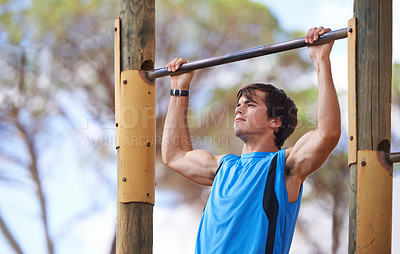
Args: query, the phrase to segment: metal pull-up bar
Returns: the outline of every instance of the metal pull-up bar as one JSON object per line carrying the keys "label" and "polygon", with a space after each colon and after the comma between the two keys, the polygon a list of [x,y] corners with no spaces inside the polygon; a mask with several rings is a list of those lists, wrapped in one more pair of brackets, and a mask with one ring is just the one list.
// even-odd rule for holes
{"label": "metal pull-up bar", "polygon": [[400,152],[396,152],[398,153],[388,153],[387,158],[391,163],[396,163],[400,162]]}
{"label": "metal pull-up bar", "polygon": [[226,54],[219,56],[188,62],[181,65],[180,69],[175,72],[169,72],[167,68],[161,68],[146,72],[149,79],[154,79],[166,76],[179,74],[188,72],[199,69],[220,65],[252,58],[276,53],[308,46],[313,45],[317,45],[325,43],[331,41],[340,39],[347,38],[347,28],[337,30],[328,32],[320,36],[320,38],[315,42],[311,44],[306,42],[304,37],[292,40],[257,47],[234,52]]}

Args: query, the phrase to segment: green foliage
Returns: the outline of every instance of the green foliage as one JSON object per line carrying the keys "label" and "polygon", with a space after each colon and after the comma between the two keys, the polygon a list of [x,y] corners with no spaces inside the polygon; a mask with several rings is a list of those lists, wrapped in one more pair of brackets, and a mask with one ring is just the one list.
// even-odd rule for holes
{"label": "green foliage", "polygon": [[18,45],[21,41],[23,37],[23,33],[24,29],[22,22],[23,22],[24,18],[25,11],[23,10],[16,12],[12,12],[10,7],[16,5],[10,0],[3,0],[0,4],[0,35],[1,31],[5,32],[8,38],[8,42],[14,45]]}
{"label": "green foliage", "polygon": [[[156,1],[157,39],[164,48],[167,46],[165,42],[173,43],[177,45],[175,54],[184,53],[186,58],[191,59],[202,56],[202,58],[241,49],[244,45],[251,46],[266,44],[273,41],[274,34],[279,32],[277,21],[272,15],[267,7],[259,3],[255,3],[249,0],[243,1],[233,0],[199,1],[192,0],[182,1],[171,1],[162,0]],[[187,45],[188,43],[193,50],[188,50]],[[164,53],[160,52],[162,58]]]}
{"label": "green foliage", "polygon": [[[206,3],[208,12],[205,18],[207,19],[207,23],[214,25],[213,29],[222,32],[236,30],[245,31],[249,32],[249,36],[254,36],[263,37],[267,34],[266,31],[272,31],[277,28],[277,20],[271,14],[266,6],[259,3],[255,3],[248,0],[247,1],[237,0],[218,0],[214,1],[207,1]],[[259,25],[263,23],[263,26]]]}
{"label": "green foliage", "polygon": [[[277,38],[290,37],[286,32],[282,31],[277,20],[272,14],[267,6],[248,0],[244,1],[234,0],[197,1],[193,0],[180,1],[176,0],[172,1],[161,0],[156,2],[156,66],[162,66],[175,57],[183,57],[189,60],[195,60],[276,42]],[[269,82],[276,81],[279,86],[279,80],[287,76],[286,73],[293,73],[295,69],[303,69],[307,65],[303,62],[296,51],[289,54],[282,54],[260,58],[208,69],[197,71],[191,88],[192,94],[196,94],[199,90],[207,95],[212,94],[214,89],[220,87],[226,88],[245,85],[256,76],[261,76],[262,81]],[[158,84],[158,94],[166,94],[169,86],[168,79],[159,79]],[[162,101],[164,97],[158,96],[158,102],[162,108],[166,108],[166,102]],[[294,61],[290,66],[291,70],[287,71],[285,66],[279,65],[280,62],[286,62],[288,67],[290,61]],[[201,100],[203,104],[210,102],[212,98],[203,96]],[[262,61],[266,65],[263,71],[259,66]]]}
{"label": "green foliage", "polygon": [[92,0],[83,1],[79,0],[70,0],[66,1],[60,0],[41,0],[39,1],[32,1],[32,4],[27,15],[28,22],[34,23],[35,31],[35,36],[39,37],[47,33],[54,33],[57,37],[61,37],[68,33],[68,29],[77,22],[77,17],[84,15],[96,16],[96,12],[99,12],[101,4],[106,4],[110,1]]}

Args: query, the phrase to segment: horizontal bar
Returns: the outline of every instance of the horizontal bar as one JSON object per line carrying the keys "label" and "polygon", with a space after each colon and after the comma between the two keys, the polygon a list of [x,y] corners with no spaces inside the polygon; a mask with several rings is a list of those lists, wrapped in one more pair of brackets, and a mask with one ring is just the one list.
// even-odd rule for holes
{"label": "horizontal bar", "polygon": [[154,79],[171,75],[176,75],[194,70],[215,66],[238,61],[252,58],[276,53],[299,48],[308,46],[313,45],[317,45],[325,43],[331,41],[340,39],[347,38],[347,28],[337,30],[328,32],[320,36],[320,38],[315,42],[311,44],[306,42],[304,37],[296,39],[278,43],[261,46],[244,50],[234,52],[219,56],[188,62],[181,65],[180,69],[175,72],[169,72],[167,68],[161,68],[146,72],[149,79]]}
{"label": "horizontal bar", "polygon": [[396,152],[398,153],[390,153],[388,154],[388,158],[391,163],[395,163],[400,162],[400,152]]}

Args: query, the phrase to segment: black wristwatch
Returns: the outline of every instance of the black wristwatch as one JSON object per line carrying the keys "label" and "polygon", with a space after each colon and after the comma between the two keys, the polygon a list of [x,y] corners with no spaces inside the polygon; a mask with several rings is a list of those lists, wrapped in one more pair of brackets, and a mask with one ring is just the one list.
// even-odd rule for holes
{"label": "black wristwatch", "polygon": [[170,91],[170,95],[173,96],[184,96],[188,97],[189,95],[189,91],[187,90],[175,89],[171,89]]}

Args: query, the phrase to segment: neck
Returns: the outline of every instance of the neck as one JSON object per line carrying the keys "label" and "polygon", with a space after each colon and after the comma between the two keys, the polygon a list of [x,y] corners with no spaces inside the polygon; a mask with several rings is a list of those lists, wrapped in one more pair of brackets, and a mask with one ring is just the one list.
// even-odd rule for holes
{"label": "neck", "polygon": [[242,150],[242,154],[256,152],[276,152],[279,150],[275,143],[274,139],[267,139],[263,140],[254,140],[254,142],[249,141],[244,143]]}

